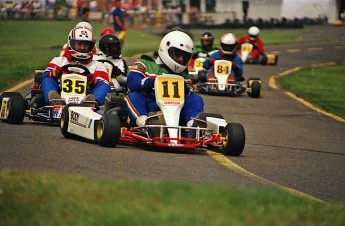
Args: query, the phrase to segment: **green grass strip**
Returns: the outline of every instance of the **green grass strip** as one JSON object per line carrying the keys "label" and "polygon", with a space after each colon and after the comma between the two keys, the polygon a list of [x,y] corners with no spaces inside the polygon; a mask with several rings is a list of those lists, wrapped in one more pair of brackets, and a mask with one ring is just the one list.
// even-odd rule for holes
{"label": "green grass strip", "polygon": [[283,88],[292,92],[296,95],[321,108],[329,112],[336,114],[340,116],[345,116],[345,94],[344,90],[345,78],[345,63],[338,63],[330,66],[320,67],[311,66],[309,67],[303,68],[299,71],[293,73],[279,78],[279,82]]}
{"label": "green grass strip", "polygon": [[276,190],[263,189],[245,191],[239,188],[231,188],[224,186],[159,182],[131,181],[124,181],[116,182],[89,180],[82,177],[48,174],[28,173],[3,170],[0,174],[0,225],[55,225],[182,225],[331,225],[345,225],[345,206],[340,204],[327,204],[304,199]]}

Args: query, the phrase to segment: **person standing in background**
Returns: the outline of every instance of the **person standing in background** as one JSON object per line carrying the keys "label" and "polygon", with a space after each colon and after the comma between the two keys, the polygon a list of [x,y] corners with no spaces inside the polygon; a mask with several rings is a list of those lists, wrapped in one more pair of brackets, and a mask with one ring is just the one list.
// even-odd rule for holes
{"label": "person standing in background", "polygon": [[121,8],[121,4],[122,4],[121,0],[115,0],[114,5],[115,7],[113,11],[112,10],[113,24],[115,34],[120,40],[121,44],[121,48],[123,47],[124,41],[126,34],[127,26],[125,18],[125,13],[123,9]]}

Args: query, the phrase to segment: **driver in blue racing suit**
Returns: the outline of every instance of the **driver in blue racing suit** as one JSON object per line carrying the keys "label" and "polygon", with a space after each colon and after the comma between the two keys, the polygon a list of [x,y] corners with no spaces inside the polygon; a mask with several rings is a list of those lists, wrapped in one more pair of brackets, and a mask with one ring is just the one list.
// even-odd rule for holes
{"label": "driver in blue racing suit", "polygon": [[[237,39],[235,35],[231,33],[226,33],[221,37],[220,42],[221,47],[220,50],[215,52],[208,57],[203,63],[203,67],[207,70],[209,70],[213,65],[215,60],[222,59],[228,60],[232,62],[232,68],[231,72],[234,76],[237,81],[244,81],[245,79],[243,76],[243,63],[240,56],[237,53]],[[207,80],[209,79],[208,75],[210,74],[208,72],[206,75]]]}
{"label": "driver in blue racing suit", "polygon": [[111,91],[107,70],[103,63],[93,60],[93,52],[95,45],[95,40],[93,32],[89,29],[85,27],[75,27],[70,32],[68,36],[68,42],[66,51],[64,56],[53,58],[51,62],[47,66],[44,73],[42,75],[42,91],[46,103],[52,105],[60,105],[64,104],[61,100],[60,92],[61,88],[59,84],[59,79],[64,72],[62,68],[64,65],[71,64],[79,64],[87,68],[90,73],[86,75],[88,84],[86,92],[87,95],[83,101],[95,101],[99,105],[103,105],[107,93]]}
{"label": "driver in blue racing suit", "polygon": [[171,31],[162,38],[158,52],[158,56],[155,60],[148,56],[143,55],[139,61],[135,62],[128,75],[127,80],[128,87],[131,92],[125,98],[125,103],[129,115],[132,121],[136,122],[136,126],[144,126],[149,112],[156,112],[160,110],[156,103],[154,89],[154,79],[158,76],[164,74],[176,74],[182,76],[185,80],[185,102],[181,112],[180,123],[182,125],[193,126],[193,118],[204,109],[204,104],[202,98],[191,91],[191,81],[189,77],[187,66],[191,58],[193,51],[193,41],[186,33],[179,31]]}

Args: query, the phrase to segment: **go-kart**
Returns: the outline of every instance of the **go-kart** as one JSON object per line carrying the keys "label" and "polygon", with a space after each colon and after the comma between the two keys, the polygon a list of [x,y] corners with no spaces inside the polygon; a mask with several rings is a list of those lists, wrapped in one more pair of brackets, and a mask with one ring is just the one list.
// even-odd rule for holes
{"label": "go-kart", "polygon": [[[61,89],[61,100],[57,100],[66,103],[62,105],[45,105],[45,103],[41,89],[41,76],[44,71],[42,70],[36,70],[34,76],[34,83],[31,88],[31,91],[24,98],[19,92],[5,92],[1,94],[0,99],[1,108],[0,109],[0,119],[11,124],[19,124],[23,122],[25,116],[34,121],[45,122],[53,124],[58,124],[60,121],[63,108],[65,104],[80,104],[86,95],[87,77],[83,75],[91,73],[85,66],[77,64],[70,64],[62,66],[62,70],[68,73],[67,74],[63,74],[60,79]],[[83,102],[87,104],[89,103]]]}
{"label": "go-kart", "polygon": [[197,83],[199,79],[198,77],[200,72],[203,71],[204,71],[203,64],[206,58],[205,58],[200,57],[193,60],[191,60],[188,69],[190,78],[191,78],[193,84],[195,84]]}
{"label": "go-kart", "polygon": [[247,42],[242,44],[241,43],[240,50],[238,52],[243,62],[243,63],[250,64],[272,65],[277,65],[278,59],[278,53],[276,52],[270,52],[260,55],[256,58],[252,58],[251,55],[252,49],[253,51],[254,45],[251,43]]}
{"label": "go-kart", "polygon": [[133,144],[139,144],[148,145],[165,148],[171,148],[192,149],[209,145],[221,145],[225,154],[233,156],[239,156],[243,151],[245,144],[245,134],[243,126],[239,123],[227,123],[223,117],[219,114],[205,113],[200,113],[194,120],[193,126],[180,126],[179,123],[181,110],[184,105],[184,80],[181,76],[168,74],[156,76],[154,85],[156,97],[156,101],[162,113],[150,114],[144,126],[136,126],[135,122],[131,122],[125,109],[119,106],[106,110],[103,115],[86,108],[79,106],[68,105],[63,109],[61,121],[61,131],[64,137],[71,138],[77,136],[98,142],[102,146],[111,147],[115,147],[119,142]]}
{"label": "go-kart", "polygon": [[241,95],[246,92],[250,97],[255,98],[259,98],[261,90],[261,78],[250,77],[247,81],[247,85],[246,86],[236,79],[231,72],[232,62],[228,60],[224,60],[215,60],[214,66],[210,68],[207,72],[203,73],[199,73],[199,82],[196,86],[199,92],[208,94],[213,95],[234,96]]}

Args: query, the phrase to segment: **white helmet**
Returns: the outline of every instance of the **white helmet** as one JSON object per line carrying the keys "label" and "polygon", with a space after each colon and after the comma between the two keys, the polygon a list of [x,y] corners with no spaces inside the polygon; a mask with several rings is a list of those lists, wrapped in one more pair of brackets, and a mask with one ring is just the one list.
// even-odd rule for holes
{"label": "white helmet", "polygon": [[93,50],[95,46],[95,40],[93,32],[89,29],[84,27],[76,27],[71,30],[68,36],[68,51],[72,57],[73,57],[80,60],[85,60],[89,59],[93,57]]}
{"label": "white helmet", "polygon": [[236,36],[234,34],[230,33],[227,33],[223,35],[220,40],[220,43],[222,51],[226,54],[234,54],[232,53],[236,52],[237,40]]}
{"label": "white helmet", "polygon": [[260,32],[259,28],[255,26],[253,26],[248,29],[248,33],[251,39],[254,39],[258,37]]}
{"label": "white helmet", "polygon": [[85,21],[82,21],[78,23],[75,27],[82,27],[90,29],[92,32],[93,30],[93,28],[91,24]]}
{"label": "white helmet", "polygon": [[180,73],[186,69],[189,62],[191,58],[193,51],[193,42],[191,38],[186,33],[179,31],[171,31],[163,37],[160,43],[158,54],[163,63],[168,67],[175,73]]}

